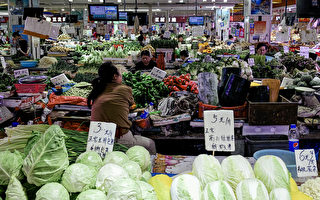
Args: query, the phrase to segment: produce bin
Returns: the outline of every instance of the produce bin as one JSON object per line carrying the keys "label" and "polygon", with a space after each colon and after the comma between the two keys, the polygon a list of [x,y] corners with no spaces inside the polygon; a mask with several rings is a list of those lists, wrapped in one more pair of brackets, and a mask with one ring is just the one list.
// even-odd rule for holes
{"label": "produce bin", "polygon": [[226,107],[216,106],[204,104],[201,102],[199,102],[199,109],[198,116],[199,118],[203,118],[203,112],[206,110],[233,110],[234,112],[234,118],[237,119],[247,119],[248,113],[248,104],[246,101],[245,104],[241,106],[231,107]]}
{"label": "produce bin", "polygon": [[245,146],[246,150],[245,155],[249,157],[252,157],[255,152],[260,150],[267,149],[277,149],[288,150],[289,148],[288,137],[285,135],[253,135],[251,136],[245,136]]}
{"label": "produce bin", "polygon": [[16,91],[18,94],[21,93],[40,93],[44,91],[46,87],[46,84],[15,84]]}
{"label": "produce bin", "polygon": [[248,119],[249,125],[283,125],[296,124],[297,120],[298,103],[291,102],[282,96],[280,96],[279,101],[280,102],[253,102],[249,101],[249,106]]}

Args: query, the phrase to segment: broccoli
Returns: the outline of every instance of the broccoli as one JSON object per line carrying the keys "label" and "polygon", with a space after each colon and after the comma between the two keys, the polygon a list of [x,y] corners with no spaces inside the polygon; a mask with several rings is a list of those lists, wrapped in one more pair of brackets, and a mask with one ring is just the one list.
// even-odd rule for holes
{"label": "broccoli", "polygon": [[296,85],[299,87],[307,87],[308,85],[306,82],[302,81],[301,81]]}
{"label": "broccoli", "polygon": [[310,75],[302,75],[301,77],[301,81],[305,81],[304,82],[308,83],[312,80],[312,76]]}

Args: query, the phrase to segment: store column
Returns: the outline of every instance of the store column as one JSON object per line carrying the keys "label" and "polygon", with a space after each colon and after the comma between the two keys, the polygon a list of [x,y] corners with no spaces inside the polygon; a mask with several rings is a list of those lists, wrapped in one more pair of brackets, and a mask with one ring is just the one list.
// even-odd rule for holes
{"label": "store column", "polygon": [[251,0],[244,0],[244,25],[245,37],[245,41],[248,42],[249,42],[250,38],[250,23],[249,23],[251,12]]}
{"label": "store column", "polygon": [[152,21],[153,17],[152,12],[152,4],[149,4],[149,22],[148,26],[149,30],[151,29],[152,25]]}
{"label": "store column", "polygon": [[166,31],[170,30],[169,29],[169,10],[167,10],[166,15]]}

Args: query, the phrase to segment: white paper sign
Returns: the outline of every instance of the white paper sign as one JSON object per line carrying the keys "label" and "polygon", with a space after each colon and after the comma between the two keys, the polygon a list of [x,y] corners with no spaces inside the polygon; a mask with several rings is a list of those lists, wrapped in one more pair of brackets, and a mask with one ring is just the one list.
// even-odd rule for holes
{"label": "white paper sign", "polygon": [[287,46],[283,46],[284,50],[284,53],[289,53],[289,47]]}
{"label": "white paper sign", "polygon": [[130,35],[131,39],[132,40],[134,40],[132,41],[136,40],[136,36],[133,34]]}
{"label": "white paper sign", "polygon": [[250,54],[255,54],[255,46],[251,46],[249,47],[250,51]]}
{"label": "white paper sign", "polygon": [[112,123],[100,122],[91,121],[90,124],[89,132],[86,151],[94,151],[98,153],[102,158],[104,158],[107,152],[112,152],[113,150],[113,146],[115,142],[116,124]]}
{"label": "white paper sign", "polygon": [[19,70],[14,70],[14,77],[17,78],[23,76],[29,76],[29,70],[27,69],[23,69]]}
{"label": "white paper sign", "polygon": [[163,36],[165,38],[170,38],[171,37],[171,33],[168,31],[166,31]]}
{"label": "white paper sign", "polygon": [[255,63],[254,58],[249,58],[248,61],[248,63],[250,67],[255,65]]}
{"label": "white paper sign", "polygon": [[70,81],[66,76],[65,74],[61,74],[57,76],[50,79],[53,84],[56,85],[63,85],[70,82]]}
{"label": "white paper sign", "polygon": [[309,58],[309,47],[300,47],[300,56],[304,56],[305,58]]}
{"label": "white paper sign", "polygon": [[3,68],[6,69],[6,64],[5,60],[3,56],[0,57],[1,63]]}
{"label": "white paper sign", "polygon": [[205,142],[206,150],[209,151],[235,151],[235,147],[234,126],[234,114],[232,110],[214,110],[210,111],[204,111],[204,124],[205,138]]}
{"label": "white paper sign", "polygon": [[154,67],[151,72],[150,75],[152,77],[158,80],[162,81],[166,75],[167,73],[164,71],[156,67]]}
{"label": "white paper sign", "polygon": [[284,77],[281,83],[280,87],[284,87],[285,88],[290,85],[293,85],[293,81],[295,80],[290,78]]}
{"label": "white paper sign", "polygon": [[314,149],[298,149],[300,150],[295,150],[296,166],[297,172],[297,176],[299,177],[318,176],[317,162],[316,159]]}

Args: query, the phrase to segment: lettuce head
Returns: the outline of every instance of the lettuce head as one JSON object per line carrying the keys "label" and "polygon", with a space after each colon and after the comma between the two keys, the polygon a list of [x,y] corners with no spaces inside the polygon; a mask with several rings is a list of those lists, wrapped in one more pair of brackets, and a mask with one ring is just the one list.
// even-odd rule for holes
{"label": "lettuce head", "polygon": [[14,176],[13,176],[10,181],[6,191],[6,200],[26,200],[28,199],[25,192],[23,187],[18,179]]}
{"label": "lettuce head", "polygon": [[17,151],[15,151],[12,153],[9,151],[2,151],[4,152],[0,152],[0,185],[8,185],[10,180],[12,176],[16,176],[20,181],[23,177],[23,175],[21,171],[23,160],[21,153]]}
{"label": "lettuce head", "polygon": [[128,172],[130,178],[132,178],[132,179],[137,181],[138,179],[139,181],[142,175],[142,172],[140,166],[135,162],[130,160],[128,161],[121,166]]}
{"label": "lettuce head", "polygon": [[35,200],[68,200],[70,199],[68,191],[64,188],[64,186],[58,183],[54,182],[55,183],[48,183],[44,185],[37,191]]}
{"label": "lettuce head", "polygon": [[129,160],[128,156],[124,153],[119,151],[114,151],[107,153],[103,162],[105,164],[111,163],[116,164],[120,166],[121,166]]}
{"label": "lettuce head", "polygon": [[269,198],[268,192],[266,188],[262,182],[260,180],[256,179],[245,179],[238,184],[236,191],[236,195],[238,200],[268,200]]}
{"label": "lettuce head", "polygon": [[93,151],[88,151],[79,155],[76,161],[76,163],[81,163],[91,167],[93,167],[98,171],[103,165],[102,159],[101,158],[99,154]]}
{"label": "lettuce head", "polygon": [[215,181],[208,184],[206,186],[203,192],[203,200],[236,200],[236,198],[232,188],[231,187],[226,181],[218,180],[220,181]]}
{"label": "lettuce head", "polygon": [[142,195],[142,199],[145,200],[158,200],[157,195],[153,187],[149,184],[143,181],[136,181],[136,182],[139,186],[141,190]]}
{"label": "lettuce head", "polygon": [[125,179],[119,179],[114,182],[111,187],[107,195],[107,200],[140,200],[142,199],[142,195],[141,190],[138,184],[133,180],[129,178]]}
{"label": "lettuce head", "polygon": [[288,190],[284,188],[277,188],[273,189],[270,193],[270,200],[291,200],[291,196]]}
{"label": "lettuce head", "polygon": [[134,146],[130,148],[129,148],[126,153],[129,159],[138,163],[142,171],[146,171],[150,168],[151,162],[150,155],[149,151],[144,148],[145,147],[139,146]]}
{"label": "lettuce head", "polygon": [[103,192],[99,190],[94,189],[91,189],[87,190],[83,192],[81,192],[78,196],[76,200],[106,200],[107,198],[106,194]]}
{"label": "lettuce head", "polygon": [[171,188],[171,199],[174,200],[200,200],[201,198],[201,186],[200,182],[197,177],[188,174],[184,174],[175,178],[172,183]]}

